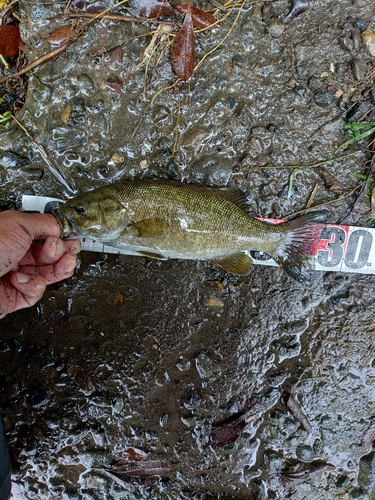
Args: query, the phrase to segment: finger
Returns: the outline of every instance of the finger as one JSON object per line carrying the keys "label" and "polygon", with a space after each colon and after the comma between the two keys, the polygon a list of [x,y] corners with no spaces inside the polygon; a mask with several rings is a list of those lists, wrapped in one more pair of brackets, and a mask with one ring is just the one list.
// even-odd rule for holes
{"label": "finger", "polygon": [[29,214],[16,211],[7,211],[0,213],[0,222],[4,221],[7,231],[17,233],[21,232],[30,242],[36,239],[44,239],[51,235],[60,236],[62,231],[59,224],[53,215],[49,214]]}
{"label": "finger", "polygon": [[20,266],[19,271],[25,274],[32,275],[38,275],[42,276],[45,280],[47,284],[51,284],[65,279],[71,277],[77,264],[77,254],[67,253],[61,257],[59,261],[53,264],[47,264],[43,266],[30,265],[26,265]]}
{"label": "finger", "polygon": [[20,261],[19,265],[34,265],[41,266],[57,262],[66,253],[78,254],[81,249],[81,244],[79,240],[70,240],[64,241],[55,236],[50,236],[44,241],[38,241],[33,244],[32,251],[27,253],[24,258]]}
{"label": "finger", "polygon": [[31,306],[41,299],[46,289],[46,280],[40,275],[32,276],[19,272],[15,272],[10,275],[10,282],[17,291],[12,311],[8,311],[10,312],[27,307]]}

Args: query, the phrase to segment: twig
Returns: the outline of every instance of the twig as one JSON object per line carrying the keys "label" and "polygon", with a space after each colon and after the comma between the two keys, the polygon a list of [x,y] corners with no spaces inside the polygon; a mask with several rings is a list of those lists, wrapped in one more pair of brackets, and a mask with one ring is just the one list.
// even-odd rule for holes
{"label": "twig", "polygon": [[[160,23],[160,21],[151,19],[146,19],[144,18],[127,16],[111,14],[105,14],[100,18],[104,19],[116,21],[135,22],[143,23],[147,23],[151,22]],[[83,12],[85,13],[65,13],[63,17],[70,18],[97,18],[98,14]],[[163,20],[162,24],[170,24],[172,25],[176,23],[171,21]]]}
{"label": "twig", "polygon": [[319,187],[319,183],[316,183],[307,202],[306,205],[305,209],[308,210],[310,207],[317,191]]}
{"label": "twig", "polygon": [[267,169],[312,169],[318,166],[324,165],[342,160],[357,154],[365,151],[365,149],[361,149],[348,154],[342,156],[321,161],[313,164],[307,165],[272,165],[254,166],[243,169],[235,173],[244,173],[248,172],[252,170]]}
{"label": "twig", "polygon": [[13,9],[18,2],[20,0],[12,0],[9,5],[4,8],[0,13],[0,25],[3,18],[8,12],[9,11]]}
{"label": "twig", "polygon": [[40,154],[47,165],[51,172],[61,183],[70,193],[75,194],[76,192],[75,184],[72,178],[68,177],[67,173],[57,164],[54,164],[46,152],[43,146],[37,142],[35,140],[24,126],[13,116],[12,117],[13,119],[24,132],[31,142],[35,148],[37,148]]}
{"label": "twig", "polygon": [[[243,1],[232,24],[232,25],[228,31],[218,44],[212,49],[204,55],[194,68],[194,73],[208,56],[218,49],[221,46],[231,33],[234,27],[237,22],[240,15],[247,0],[243,0]],[[211,25],[208,27],[211,28],[217,23],[215,23]],[[235,8],[233,6],[232,8],[228,14],[229,15],[231,11]],[[219,21],[222,21],[227,16],[223,16],[225,17]]]}
{"label": "twig", "polygon": [[[340,224],[342,224],[349,216],[353,211],[356,204],[359,198],[363,192],[366,186],[373,171],[375,163],[375,153],[370,160],[370,164],[365,175],[366,175],[366,178],[361,189],[358,191],[346,216],[341,220]],[[371,144],[375,143],[374,142],[373,140]]]}
{"label": "twig", "polygon": [[305,208],[294,213],[283,216],[282,218],[291,218],[301,214],[304,214],[312,210],[340,201],[350,196],[356,191],[362,187],[365,182],[365,180],[358,185],[354,188],[343,195],[341,195],[336,198],[332,200],[321,203],[318,204],[308,208]]}
{"label": "twig", "polygon": [[67,49],[67,44],[65,44],[61,47],[59,47],[46,54],[35,60],[31,63],[19,71],[7,76],[0,79],[0,84],[5,82],[9,79],[20,76],[33,69],[42,63],[51,59],[58,55],[62,52]]}

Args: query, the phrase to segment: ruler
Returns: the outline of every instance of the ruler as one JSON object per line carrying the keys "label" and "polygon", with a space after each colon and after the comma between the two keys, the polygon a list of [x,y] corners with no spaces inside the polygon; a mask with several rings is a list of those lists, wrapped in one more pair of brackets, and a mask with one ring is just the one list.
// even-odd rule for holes
{"label": "ruler", "polygon": [[[315,246],[311,249],[311,263],[309,267],[311,270],[326,271],[335,271],[349,273],[375,274],[375,229],[371,228],[330,224],[323,224]],[[49,213],[64,203],[62,199],[47,197],[24,195],[22,199],[22,210],[26,212],[39,213]],[[81,238],[82,244],[82,250],[105,253],[132,255],[140,255],[129,250],[112,247],[101,243],[92,238]],[[248,253],[253,260],[254,264],[278,267],[277,263],[267,254],[257,251],[249,251]],[[281,224],[285,220],[260,218],[261,220],[274,224]]]}

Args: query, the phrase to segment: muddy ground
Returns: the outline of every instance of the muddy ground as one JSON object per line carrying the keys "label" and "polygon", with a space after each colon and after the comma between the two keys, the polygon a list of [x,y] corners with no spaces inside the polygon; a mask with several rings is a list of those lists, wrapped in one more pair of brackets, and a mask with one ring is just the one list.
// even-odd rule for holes
{"label": "muddy ground", "polygon": [[[68,281],[51,286],[37,306],[11,315],[1,321],[0,358],[0,406],[6,424],[12,460],[14,498],[35,499],[325,499],[375,498],[375,453],[369,440],[361,446],[361,439],[375,412],[374,298],[375,276],[315,272],[311,287],[303,287],[277,269],[256,266],[249,276],[240,279],[206,262],[155,260],[84,252],[77,273]],[[374,56],[363,32],[375,29],[372,0],[313,1],[301,15],[287,17],[293,5],[287,0],[237,6],[220,25],[197,36],[197,61],[217,45],[233,24],[229,37],[200,66],[188,84],[180,83],[152,98],[175,80],[166,50],[156,67],[142,65],[143,54],[152,36],[141,36],[159,25],[98,20],[89,24],[83,35],[60,56],[29,76],[26,104],[16,116],[55,163],[63,167],[80,192],[124,178],[168,178],[212,186],[237,186],[248,192],[250,213],[268,217],[282,217],[303,209],[317,183],[313,206],[334,199],[359,184],[354,172],[367,172],[370,153],[347,154],[367,145],[364,141],[336,154],[337,160],[323,166],[338,182],[334,193],[312,167],[296,171],[292,188],[288,189],[290,170],[276,168],[288,165],[306,166],[335,157],[335,150],[347,137],[343,128],[348,121],[374,120]],[[19,208],[22,194],[70,197],[72,192],[52,175],[36,147],[14,123],[0,131],[1,208]],[[31,62],[52,49],[44,38],[67,21],[62,15],[67,2],[20,2],[21,33]],[[371,216],[369,183],[352,210],[353,195],[328,205],[330,222],[363,225]],[[212,449],[212,426],[232,419],[248,404],[244,432],[233,442]],[[144,451],[131,473],[106,475],[106,470],[133,448]],[[70,11],[81,12],[94,2],[71,2]],[[9,150],[29,161],[8,165]],[[290,412],[285,404],[290,393],[296,410]],[[126,15],[125,5],[113,12]],[[203,8],[213,8],[209,2],[198,4]],[[146,473],[138,477],[134,468]]]}

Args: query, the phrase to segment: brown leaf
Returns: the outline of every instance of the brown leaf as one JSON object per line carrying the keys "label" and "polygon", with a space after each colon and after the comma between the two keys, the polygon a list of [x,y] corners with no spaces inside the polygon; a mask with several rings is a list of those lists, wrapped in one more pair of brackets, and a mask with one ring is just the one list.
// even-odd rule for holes
{"label": "brown leaf", "polygon": [[370,424],[369,425],[364,431],[362,435],[361,444],[362,447],[366,447],[375,440],[375,416],[372,416],[370,420]]}
{"label": "brown leaf", "polygon": [[290,486],[298,484],[303,482],[309,480],[310,477],[315,475],[325,470],[330,470],[334,468],[331,464],[327,464],[327,463],[321,460],[316,460],[308,463],[300,462],[288,467],[282,471],[281,476],[281,481],[284,486]]}
{"label": "brown leaf", "polygon": [[65,44],[71,30],[71,25],[66,25],[59,28],[50,34],[48,37],[44,38],[44,40],[48,41],[52,46],[56,46],[57,47],[62,45]]}
{"label": "brown leaf", "polygon": [[226,420],[219,424],[213,424],[211,432],[211,446],[215,449],[229,445],[238,439],[241,435],[245,427],[246,422],[249,416],[261,411],[262,407],[261,399],[257,396],[253,396],[250,398],[244,398],[232,405],[225,415]]}
{"label": "brown leaf", "polygon": [[297,401],[293,396],[293,395],[287,392],[284,392],[283,397],[283,401],[285,405],[290,412],[302,426],[306,431],[309,435],[311,432],[311,425],[309,421],[303,412],[301,407]]}
{"label": "brown leaf", "polygon": [[167,1],[153,0],[129,0],[129,7],[137,16],[142,17],[149,19],[152,18],[156,18],[160,16],[174,16],[174,10],[171,6]]}
{"label": "brown leaf", "polygon": [[[216,22],[215,17],[211,14],[200,9],[191,6],[191,12],[192,20],[194,27],[201,29],[210,26]],[[181,14],[186,14],[189,6],[180,4],[174,4],[173,7]]]}
{"label": "brown leaf", "polygon": [[11,25],[0,25],[0,54],[4,56],[15,56],[18,52],[21,41],[20,32],[18,27]]}
{"label": "brown leaf", "polygon": [[110,88],[119,93],[120,93],[123,86],[123,82],[121,79],[116,76],[112,77],[110,77],[106,80],[105,84]]}
{"label": "brown leaf", "polygon": [[131,448],[122,454],[120,459],[116,461],[114,465],[108,469],[112,474],[129,476],[132,477],[151,477],[158,476],[163,477],[170,471],[171,465],[162,460],[158,457],[149,458],[149,455],[142,450],[135,448]]}
{"label": "brown leaf", "polygon": [[315,172],[321,177],[324,183],[326,189],[331,191],[336,194],[342,194],[347,191],[347,190],[344,185],[322,167],[320,166],[314,168]]}
{"label": "brown leaf", "polygon": [[173,41],[171,47],[171,58],[172,66],[177,76],[186,81],[191,77],[194,69],[195,43],[192,19],[191,10],[191,6],[188,6],[183,24]]}
{"label": "brown leaf", "polygon": [[232,443],[238,439],[241,435],[244,429],[245,425],[245,419],[244,415],[240,415],[224,422],[220,424],[213,425],[211,432],[211,446],[216,449],[226,446]]}

